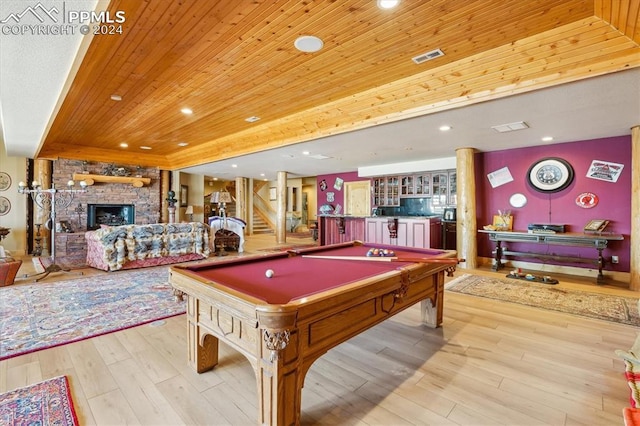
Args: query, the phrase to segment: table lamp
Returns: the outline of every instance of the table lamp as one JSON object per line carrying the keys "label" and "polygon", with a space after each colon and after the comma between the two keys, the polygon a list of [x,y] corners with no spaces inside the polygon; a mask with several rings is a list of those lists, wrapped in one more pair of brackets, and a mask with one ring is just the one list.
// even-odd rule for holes
{"label": "table lamp", "polygon": [[187,206],[185,211],[185,215],[189,215],[190,221],[191,222],[193,221],[193,217],[194,209],[192,205],[188,205],[190,206]]}

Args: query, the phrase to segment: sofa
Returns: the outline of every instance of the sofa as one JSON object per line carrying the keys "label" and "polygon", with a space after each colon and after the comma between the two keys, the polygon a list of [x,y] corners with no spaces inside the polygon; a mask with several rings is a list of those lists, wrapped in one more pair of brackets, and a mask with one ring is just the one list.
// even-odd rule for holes
{"label": "sofa", "polygon": [[198,222],[183,223],[107,226],[85,233],[87,248],[86,265],[106,271],[124,270],[183,262],[207,258],[210,254],[209,241],[209,228],[206,224]]}

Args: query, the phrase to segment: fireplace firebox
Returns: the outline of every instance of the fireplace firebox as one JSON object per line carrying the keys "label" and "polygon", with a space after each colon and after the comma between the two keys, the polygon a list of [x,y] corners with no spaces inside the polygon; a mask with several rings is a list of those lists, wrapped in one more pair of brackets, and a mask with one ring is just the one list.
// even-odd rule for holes
{"label": "fireplace firebox", "polygon": [[135,206],[130,204],[87,204],[87,229],[90,230],[98,229],[102,225],[113,226],[131,224],[135,224]]}

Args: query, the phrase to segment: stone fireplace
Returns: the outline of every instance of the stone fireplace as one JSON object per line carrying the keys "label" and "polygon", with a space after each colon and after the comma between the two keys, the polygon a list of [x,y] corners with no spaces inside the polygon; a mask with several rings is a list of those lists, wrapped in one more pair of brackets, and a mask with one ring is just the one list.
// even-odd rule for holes
{"label": "stone fireplace", "polygon": [[90,230],[98,229],[102,225],[115,226],[135,223],[135,206],[132,204],[89,204],[87,206],[87,229]]}
{"label": "stone fireplace", "polygon": [[[84,265],[86,257],[86,243],[84,234],[87,230],[99,228],[100,224],[113,225],[123,223],[141,224],[158,223],[160,219],[160,208],[163,195],[160,191],[160,170],[156,167],[144,167],[128,166],[144,177],[152,179],[150,183],[140,187],[136,187],[129,183],[97,182],[89,187],[87,192],[78,194],[67,208],[57,209],[56,222],[64,220],[68,222],[72,232],[56,232],[56,256],[60,265],[75,267]],[[100,175],[109,164],[93,162],[86,166],[81,160],[59,159],[53,162],[52,181],[58,188],[64,188],[69,179],[88,168],[88,173]],[[94,213],[89,212],[93,209]]]}

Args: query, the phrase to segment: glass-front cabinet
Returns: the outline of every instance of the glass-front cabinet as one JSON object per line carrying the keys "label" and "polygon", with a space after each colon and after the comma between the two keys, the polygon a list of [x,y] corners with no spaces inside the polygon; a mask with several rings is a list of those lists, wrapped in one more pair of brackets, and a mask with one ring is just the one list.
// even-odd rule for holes
{"label": "glass-front cabinet", "polygon": [[431,196],[431,173],[415,175],[415,191],[416,195],[421,196]]}
{"label": "glass-front cabinet", "polygon": [[449,174],[445,171],[441,172],[434,172],[432,175],[432,192],[433,190],[432,204],[435,206],[442,206],[447,205],[449,197],[448,198],[449,190],[448,184],[449,178]]}
{"label": "glass-front cabinet", "polygon": [[414,196],[419,197],[431,195],[431,173],[424,173],[426,174],[407,175],[401,177],[401,190],[400,195],[404,197],[412,197]]}
{"label": "glass-front cabinet", "polygon": [[451,170],[453,171],[449,171],[449,185],[448,198],[449,196],[448,203],[450,205],[457,205],[457,175],[455,170]]}
{"label": "glass-front cabinet", "polygon": [[404,196],[410,196],[415,195],[414,176],[410,175],[408,176],[403,176],[401,179],[401,195]]}
{"label": "glass-front cabinet", "polygon": [[400,178],[397,176],[389,176],[383,177],[375,178],[373,184],[374,206],[400,206]]}
{"label": "glass-front cabinet", "polygon": [[429,198],[431,206],[437,211],[447,206],[455,206],[457,202],[456,173],[455,169],[437,171],[420,173],[408,175],[379,177],[373,179],[373,194],[375,206],[400,206],[400,198]]}

